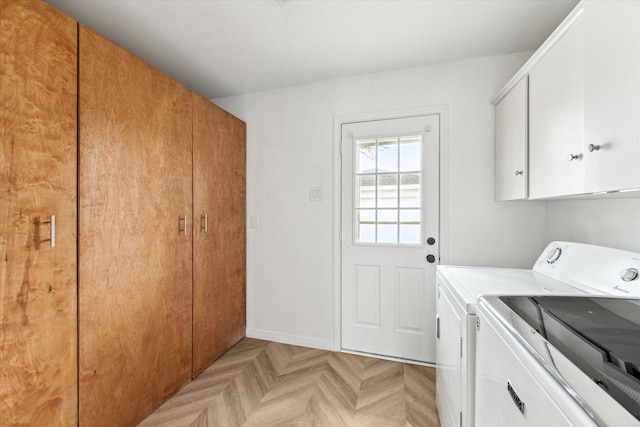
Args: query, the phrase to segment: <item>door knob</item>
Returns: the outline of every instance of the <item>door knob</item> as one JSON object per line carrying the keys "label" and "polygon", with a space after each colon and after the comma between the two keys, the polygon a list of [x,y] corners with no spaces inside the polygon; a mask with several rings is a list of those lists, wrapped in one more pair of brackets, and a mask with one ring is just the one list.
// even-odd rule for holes
{"label": "door knob", "polygon": [[427,244],[430,245],[434,245],[436,241],[433,237],[429,237],[427,240]]}
{"label": "door knob", "polygon": [[434,255],[430,254],[428,256],[427,254],[426,260],[430,263],[434,263],[436,259]]}

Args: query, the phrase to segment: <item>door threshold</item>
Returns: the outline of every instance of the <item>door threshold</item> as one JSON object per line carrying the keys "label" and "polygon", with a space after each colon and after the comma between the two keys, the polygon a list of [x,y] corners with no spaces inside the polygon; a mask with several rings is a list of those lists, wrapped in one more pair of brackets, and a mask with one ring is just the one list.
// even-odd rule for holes
{"label": "door threshold", "polygon": [[339,352],[362,356],[403,363],[436,368],[436,364],[435,363],[419,361],[418,360],[408,359],[397,357],[382,355],[374,353],[369,353],[340,348]]}

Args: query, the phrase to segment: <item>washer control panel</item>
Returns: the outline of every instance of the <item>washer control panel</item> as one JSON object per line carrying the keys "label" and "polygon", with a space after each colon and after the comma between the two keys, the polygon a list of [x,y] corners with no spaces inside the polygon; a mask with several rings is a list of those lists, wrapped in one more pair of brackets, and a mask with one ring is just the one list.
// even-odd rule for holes
{"label": "washer control panel", "polygon": [[631,297],[640,297],[640,253],[636,253],[617,249],[579,243],[556,241],[547,246],[533,266],[533,270],[546,275],[592,294],[606,294]]}

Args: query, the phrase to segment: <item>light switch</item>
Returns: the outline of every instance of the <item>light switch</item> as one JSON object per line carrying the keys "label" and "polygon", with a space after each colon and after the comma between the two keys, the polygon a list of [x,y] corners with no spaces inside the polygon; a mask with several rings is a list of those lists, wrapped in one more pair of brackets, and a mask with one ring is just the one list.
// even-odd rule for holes
{"label": "light switch", "polygon": [[322,187],[311,187],[310,190],[310,201],[321,201],[323,200],[323,196]]}
{"label": "light switch", "polygon": [[258,229],[259,227],[259,216],[257,215],[251,215],[250,218],[250,228],[253,229]]}

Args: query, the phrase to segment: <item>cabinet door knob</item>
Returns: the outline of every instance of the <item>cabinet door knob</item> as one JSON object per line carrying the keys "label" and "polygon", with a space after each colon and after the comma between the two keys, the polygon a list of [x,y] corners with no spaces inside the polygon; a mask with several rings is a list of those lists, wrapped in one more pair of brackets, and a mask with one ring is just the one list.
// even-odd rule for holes
{"label": "cabinet door knob", "polygon": [[580,155],[576,154],[569,154],[567,158],[567,159],[570,163],[571,161],[579,159]]}
{"label": "cabinet door knob", "polygon": [[588,151],[591,152],[597,151],[602,147],[599,145],[589,144],[587,148]]}
{"label": "cabinet door knob", "polygon": [[523,175],[524,171],[522,170],[516,170],[515,173],[516,176],[520,176]]}

